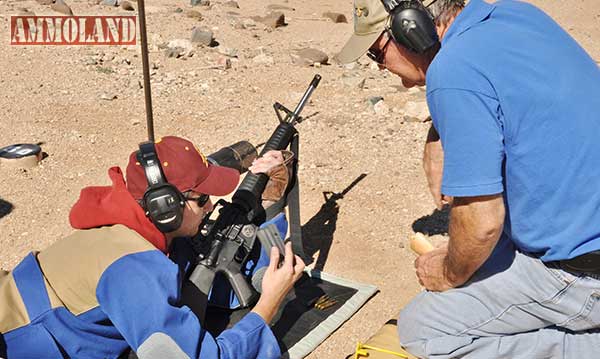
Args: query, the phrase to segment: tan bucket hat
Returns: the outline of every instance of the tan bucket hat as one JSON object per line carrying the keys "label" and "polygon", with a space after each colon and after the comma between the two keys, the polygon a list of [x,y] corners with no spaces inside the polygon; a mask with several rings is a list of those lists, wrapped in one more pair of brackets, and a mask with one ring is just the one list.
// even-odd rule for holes
{"label": "tan bucket hat", "polygon": [[337,61],[341,63],[349,63],[355,61],[364,54],[374,43],[384,30],[389,16],[382,4],[381,0],[355,0],[353,12],[354,26],[354,32],[346,44],[336,56]]}

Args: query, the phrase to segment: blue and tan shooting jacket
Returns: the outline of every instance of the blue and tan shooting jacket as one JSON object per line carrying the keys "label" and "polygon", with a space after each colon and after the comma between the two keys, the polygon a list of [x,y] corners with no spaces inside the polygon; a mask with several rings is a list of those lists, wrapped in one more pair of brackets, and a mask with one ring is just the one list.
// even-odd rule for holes
{"label": "blue and tan shooting jacket", "polygon": [[[80,230],[60,240],[42,252],[29,254],[10,272],[0,271],[0,357],[9,359],[76,358],[116,358],[128,348],[132,348],[140,358],[203,358],[207,359],[280,358],[280,349],[270,328],[259,315],[251,312],[231,328],[214,337],[203,328],[195,314],[186,306],[180,305],[181,285],[185,271],[189,269],[189,256],[171,253],[169,257],[129,225],[115,224]],[[113,187],[108,190],[121,207],[139,208],[133,199],[124,197],[122,176],[112,173]],[[227,285],[214,286],[211,300],[230,306],[236,302]],[[284,215],[275,218],[278,227],[285,233],[287,225]],[[263,253],[254,268],[266,264]],[[102,201],[91,201],[95,207]],[[106,213],[96,216],[108,218]],[[124,223],[134,223],[131,218]],[[107,213],[113,213],[110,206]],[[106,202],[106,194],[101,199]]]}

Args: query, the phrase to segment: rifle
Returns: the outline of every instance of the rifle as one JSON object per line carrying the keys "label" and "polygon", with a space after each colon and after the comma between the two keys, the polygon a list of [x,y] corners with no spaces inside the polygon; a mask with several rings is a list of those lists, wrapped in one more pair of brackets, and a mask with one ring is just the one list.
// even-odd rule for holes
{"label": "rifle", "polygon": [[[197,263],[189,279],[201,293],[207,296],[217,273],[222,273],[229,282],[237,297],[241,307],[248,307],[255,303],[258,293],[248,283],[241,270],[254,246],[259,225],[264,221],[265,217],[261,202],[262,194],[268,181],[268,175],[248,173],[234,194],[231,201],[219,200],[215,205],[220,207],[219,214],[211,228],[207,232],[193,238],[192,242],[196,249]],[[315,75],[310,84],[294,111],[289,110],[279,103],[275,101],[274,108],[280,123],[265,144],[260,154],[260,157],[271,150],[282,150],[288,147],[293,138],[297,135],[297,129],[293,126],[303,120],[300,113],[320,81],[321,75]],[[199,249],[208,241],[208,250],[203,252]],[[285,112],[285,117],[281,116],[280,112]]]}

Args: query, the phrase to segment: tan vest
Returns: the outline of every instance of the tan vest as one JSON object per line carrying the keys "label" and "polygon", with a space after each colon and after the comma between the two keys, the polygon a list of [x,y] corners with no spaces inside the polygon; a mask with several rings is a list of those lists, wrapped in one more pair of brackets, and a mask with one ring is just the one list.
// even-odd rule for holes
{"label": "tan vest", "polygon": [[[65,307],[74,315],[78,315],[98,306],[98,302],[95,294],[98,281],[105,269],[118,259],[129,254],[157,249],[136,232],[122,225],[116,225],[86,230],[77,230],[72,234],[56,242],[45,250],[37,254],[37,259],[44,277],[46,288],[52,308]],[[0,333],[4,333],[26,325],[30,323],[30,319],[11,272],[0,271]]]}

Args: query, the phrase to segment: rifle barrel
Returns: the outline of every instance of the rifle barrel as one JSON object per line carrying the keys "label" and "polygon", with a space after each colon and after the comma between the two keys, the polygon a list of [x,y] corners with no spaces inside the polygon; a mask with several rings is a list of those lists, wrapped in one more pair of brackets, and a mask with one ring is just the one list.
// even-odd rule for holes
{"label": "rifle barrel", "polygon": [[312,93],[316,88],[321,80],[321,76],[318,74],[316,74],[310,84],[308,88],[304,94],[302,98],[293,112],[292,117],[290,121],[292,124],[294,120],[295,121],[299,114],[302,110]]}

